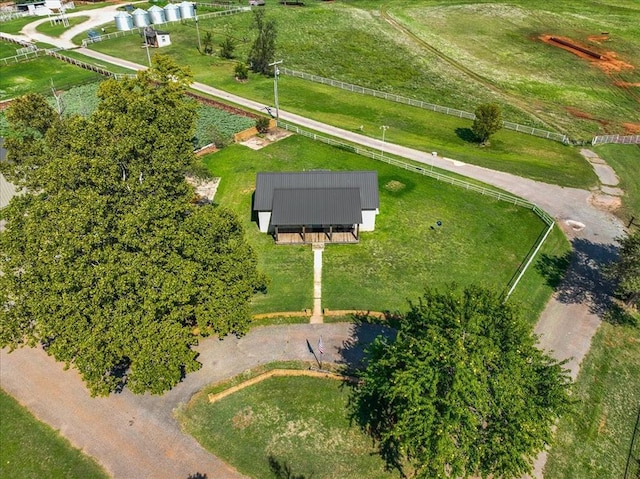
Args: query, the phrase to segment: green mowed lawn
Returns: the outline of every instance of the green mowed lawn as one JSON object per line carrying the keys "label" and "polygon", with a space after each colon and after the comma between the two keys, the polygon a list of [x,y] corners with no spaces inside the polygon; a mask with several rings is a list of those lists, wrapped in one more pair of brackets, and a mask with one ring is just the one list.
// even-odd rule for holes
{"label": "green mowed lawn", "polygon": [[[633,431],[640,403],[640,330],[638,326],[603,323],[592,341],[591,349],[582,366],[574,391],[574,397],[576,401],[575,412],[567,414],[559,421],[555,443],[550,452],[544,474],[545,479],[623,479],[627,458],[630,450]],[[635,478],[640,468],[631,468],[629,479]],[[637,459],[640,448],[636,447],[634,454]]]}
{"label": "green mowed lawn", "polygon": [[[245,225],[248,239],[257,249],[261,269],[271,278],[268,294],[256,296],[253,302],[253,312],[299,311],[312,306],[313,256],[310,246],[276,246],[270,236],[259,232],[251,217],[251,205],[256,173],[260,171],[299,171],[313,169],[349,170],[377,170],[379,179],[380,209],[374,232],[361,233],[361,243],[353,245],[327,245],[323,255],[323,307],[334,310],[349,309],[381,311],[406,309],[408,299],[417,299],[426,286],[440,286],[453,282],[463,285],[472,283],[503,290],[546,225],[530,211],[430,179],[420,175],[297,136],[293,136],[257,151],[238,145],[233,145],[204,158],[210,171],[221,179],[215,201],[236,211]],[[533,266],[525,277],[522,293],[519,289],[513,299],[526,301],[525,314],[535,318],[552,290],[544,278]],[[559,231],[540,253],[553,257],[562,255],[568,248]]]}
{"label": "green mowed lawn", "polygon": [[384,462],[375,452],[371,440],[349,421],[347,407],[350,389],[337,380],[303,377],[275,377],[245,388],[212,404],[208,402],[206,391],[198,395],[179,416],[185,429],[207,449],[252,479],[291,478],[340,479],[388,479],[401,477],[398,473],[385,471]]}
{"label": "green mowed lawn", "polygon": [[1,441],[0,454],[0,476],[4,479],[27,479],[31,478],[70,479],[74,478],[83,479],[96,479],[108,477],[102,468],[93,460],[77,449],[73,448],[68,441],[50,427],[36,420],[31,414],[9,395],[0,389],[0,437]]}
{"label": "green mowed lawn", "polygon": [[68,17],[68,27],[59,22],[52,23],[48,22],[42,23],[35,28],[40,33],[53,37],[58,37],[62,35],[67,30],[83,23],[90,18],[87,16]]}
{"label": "green mowed lawn", "polygon": [[101,75],[61,61],[51,57],[44,56],[27,61],[2,67],[2,74],[0,74],[0,100],[13,98],[28,93],[50,94],[52,82],[56,89],[65,89],[75,85],[105,79]]}

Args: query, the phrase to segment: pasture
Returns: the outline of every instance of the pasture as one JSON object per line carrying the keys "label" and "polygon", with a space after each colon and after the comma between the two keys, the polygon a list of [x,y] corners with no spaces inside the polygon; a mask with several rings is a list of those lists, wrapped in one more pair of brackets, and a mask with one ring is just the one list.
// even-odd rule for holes
{"label": "pasture", "polygon": [[[564,132],[577,139],[585,139],[604,131],[623,133],[639,128],[640,116],[637,106],[640,86],[640,6],[631,0],[603,3],[577,0],[554,2],[462,2],[425,1],[420,3],[367,1],[310,3],[300,8],[280,6],[273,0],[267,0],[267,15],[276,20],[278,30],[277,55],[290,68],[469,111],[481,102],[495,101],[503,105],[507,120]],[[216,48],[227,35],[236,40],[238,60],[245,59],[253,37],[250,13],[214,19],[201,19],[200,24],[201,35],[211,32]],[[226,63],[218,57],[198,58],[195,22],[184,21],[181,25],[167,25],[166,29],[175,36],[174,45],[166,51],[179,50],[185,61],[203,74],[202,66],[212,79],[220,74],[215,72]],[[590,61],[542,40],[544,34],[567,38],[601,53],[614,62]],[[119,40],[91,46],[102,51],[124,51],[115,46]]]}

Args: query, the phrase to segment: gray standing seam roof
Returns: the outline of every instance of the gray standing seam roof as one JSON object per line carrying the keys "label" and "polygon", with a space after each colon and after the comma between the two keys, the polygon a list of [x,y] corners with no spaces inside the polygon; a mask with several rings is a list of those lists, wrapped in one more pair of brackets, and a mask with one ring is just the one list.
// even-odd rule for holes
{"label": "gray standing seam roof", "polygon": [[362,216],[359,188],[317,188],[315,189],[275,189],[273,195],[273,207],[271,219],[271,224],[275,226],[321,225],[352,225],[362,223]]}
{"label": "gray standing seam roof", "polygon": [[282,172],[278,173],[264,172],[258,173],[256,179],[256,188],[253,209],[257,211],[272,211],[274,195],[274,190],[279,189],[330,189],[353,188],[359,189],[361,210],[373,210],[379,207],[377,171],[308,171],[306,172]]}

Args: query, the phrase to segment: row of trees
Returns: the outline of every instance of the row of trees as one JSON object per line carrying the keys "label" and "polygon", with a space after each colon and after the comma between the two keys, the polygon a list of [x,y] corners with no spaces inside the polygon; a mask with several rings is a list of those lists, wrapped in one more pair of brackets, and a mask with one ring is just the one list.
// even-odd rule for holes
{"label": "row of trees", "polygon": [[89,118],[77,116],[61,118],[40,95],[28,95],[13,102],[6,115],[12,132],[5,142],[10,155],[1,168],[8,180],[25,189],[26,195],[14,198],[2,213],[7,229],[0,234],[0,346],[44,343],[49,354],[79,371],[92,394],[107,394],[126,385],[133,391],[160,393],[173,387],[187,372],[197,370],[194,330],[221,335],[246,332],[250,319],[248,302],[254,292],[265,287],[264,277],[257,271],[255,254],[245,240],[241,223],[232,212],[220,207],[194,205],[194,190],[185,182],[185,172],[194,160],[192,144],[196,105],[183,94],[191,81],[190,72],[162,56],[156,56],[153,69],[139,73],[137,79],[104,81],[99,88],[100,105]]}

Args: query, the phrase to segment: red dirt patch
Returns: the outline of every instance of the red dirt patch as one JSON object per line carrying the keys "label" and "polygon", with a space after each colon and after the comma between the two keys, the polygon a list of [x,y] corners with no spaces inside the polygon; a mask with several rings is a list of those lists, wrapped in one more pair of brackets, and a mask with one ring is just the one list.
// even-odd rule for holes
{"label": "red dirt patch", "polygon": [[601,42],[609,39],[609,36],[605,34],[600,34],[602,35],[595,35],[587,37],[587,39],[591,42],[597,43],[599,44]]}
{"label": "red dirt patch", "polygon": [[629,134],[640,134],[640,124],[634,123],[622,123],[623,127],[625,128],[625,132]]}
{"label": "red dirt patch", "polygon": [[573,116],[577,118],[579,118],[592,120],[596,119],[590,114],[582,111],[572,107],[567,107],[564,108]]}
{"label": "red dirt patch", "polygon": [[569,38],[550,35],[547,34],[539,36],[540,40],[548,44],[565,50],[581,58],[589,61],[593,64],[598,67],[606,73],[618,72],[624,69],[634,69],[634,66],[630,64],[618,59],[616,52],[608,51],[603,53],[596,51],[588,46]]}

